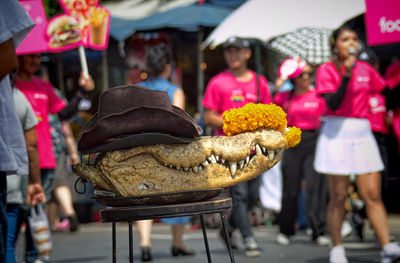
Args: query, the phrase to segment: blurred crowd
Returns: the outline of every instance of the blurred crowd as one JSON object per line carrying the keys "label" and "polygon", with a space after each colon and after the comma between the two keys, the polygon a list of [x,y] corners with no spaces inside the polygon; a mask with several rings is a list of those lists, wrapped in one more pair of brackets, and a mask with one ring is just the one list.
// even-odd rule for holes
{"label": "blurred crowd", "polygon": [[[286,58],[279,67],[277,80],[269,80],[248,68],[248,62],[252,55],[250,42],[246,39],[233,36],[222,45],[223,55],[227,68],[212,78],[207,84],[202,103],[204,110],[204,124],[210,132],[206,135],[224,136],[222,115],[224,111],[251,103],[277,104],[287,113],[288,126],[296,126],[302,130],[302,139],[299,145],[284,152],[282,159],[275,167],[255,179],[232,186],[227,191],[234,204],[229,214],[228,235],[221,229],[220,236],[226,246],[229,238],[233,249],[243,248],[247,257],[257,257],[261,255],[260,247],[255,237],[253,227],[266,220],[265,214],[269,213],[268,224],[277,224],[279,229],[276,238],[278,244],[288,246],[297,230],[304,228],[309,230],[311,244],[331,247],[329,258],[330,263],[348,263],[342,238],[354,230],[362,240],[364,221],[368,218],[380,243],[382,262],[394,262],[400,258],[400,246],[391,238],[382,194],[388,187],[390,153],[387,140],[394,134],[400,143],[399,95],[400,91],[400,61],[393,57],[393,62],[383,73],[379,67],[379,57],[370,49],[360,46],[357,33],[349,27],[344,26],[334,31],[331,44],[332,60],[316,67],[299,57]],[[33,25],[26,16],[17,11],[15,24],[23,20],[25,24],[19,29],[5,30],[14,26],[11,18],[0,30],[10,32],[6,38],[0,38],[0,97],[2,105],[0,112],[0,181],[2,202],[0,253],[2,262],[15,263],[15,245],[18,238],[25,238],[24,261],[30,263],[46,262],[52,247],[36,241],[31,219],[32,207],[43,206],[48,220],[48,231],[78,231],[80,222],[73,204],[73,188],[71,184],[75,179],[70,167],[81,162],[76,146],[72,120],[83,122],[88,118],[82,113],[91,105],[87,98],[96,88],[91,76],[81,75],[73,85],[74,95],[68,99],[50,81],[47,71],[41,65],[41,54],[15,55],[14,45],[18,45],[18,34]],[[133,84],[167,92],[173,105],[185,109],[185,95],[180,83],[173,83],[173,54],[167,44],[159,44],[149,49],[147,59],[148,76],[145,81]],[[190,218],[184,217],[162,221],[172,225],[171,256],[191,256],[196,253],[184,245],[183,237]],[[151,248],[151,232],[152,220],[136,222],[140,236],[141,261],[153,260]],[[221,226],[210,217],[209,225]],[[238,233],[240,239],[233,239],[233,233]]]}

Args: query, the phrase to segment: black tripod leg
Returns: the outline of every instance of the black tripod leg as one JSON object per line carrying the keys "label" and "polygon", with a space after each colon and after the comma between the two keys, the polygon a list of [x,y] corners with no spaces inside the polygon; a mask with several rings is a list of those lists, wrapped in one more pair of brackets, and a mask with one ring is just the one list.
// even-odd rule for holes
{"label": "black tripod leg", "polygon": [[223,213],[224,212],[220,212],[221,219],[222,221],[223,227],[225,234],[226,238],[227,236],[228,245],[228,249],[231,262],[231,263],[235,263],[235,262],[231,246],[230,239],[228,234],[226,221],[225,216]]}
{"label": "black tripod leg", "polygon": [[210,263],[212,262],[210,254],[209,246],[208,241],[206,230],[204,219],[204,215],[202,214],[200,214],[201,224],[202,225],[203,237],[205,244],[207,256],[208,262]]}

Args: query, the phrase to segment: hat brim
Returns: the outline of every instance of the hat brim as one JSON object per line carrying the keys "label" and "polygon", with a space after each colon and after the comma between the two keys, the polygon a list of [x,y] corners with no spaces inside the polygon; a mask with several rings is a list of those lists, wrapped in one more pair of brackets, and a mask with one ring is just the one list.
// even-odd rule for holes
{"label": "hat brim", "polygon": [[78,139],[78,151],[84,151],[103,143],[106,138],[115,138],[124,135],[129,135],[147,133],[162,133],[177,137],[181,137],[192,138],[201,135],[202,131],[201,127],[195,123],[187,113],[178,107],[173,107],[173,111],[167,111],[163,109],[155,107],[138,107],[119,113],[111,114],[99,120],[96,113],[84,126]]}
{"label": "hat brim", "polygon": [[129,135],[118,138],[112,142],[102,144],[86,150],[81,151],[82,154],[86,154],[111,151],[140,146],[160,144],[187,144],[192,142],[195,138],[182,137],[174,136],[166,134],[160,133],[154,133],[145,133]]}

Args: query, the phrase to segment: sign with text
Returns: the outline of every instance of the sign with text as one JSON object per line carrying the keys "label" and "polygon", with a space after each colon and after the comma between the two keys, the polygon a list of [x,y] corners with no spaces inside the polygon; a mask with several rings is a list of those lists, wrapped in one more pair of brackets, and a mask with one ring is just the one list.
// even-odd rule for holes
{"label": "sign with text", "polygon": [[367,35],[368,44],[371,45],[387,44],[392,43],[400,43],[400,0],[382,0],[378,1],[374,0],[366,0],[366,7],[365,20]]}

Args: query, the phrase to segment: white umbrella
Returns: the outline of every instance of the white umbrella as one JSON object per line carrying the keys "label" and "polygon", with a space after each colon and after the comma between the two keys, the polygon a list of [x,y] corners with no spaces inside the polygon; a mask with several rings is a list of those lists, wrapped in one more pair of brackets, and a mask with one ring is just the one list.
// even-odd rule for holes
{"label": "white umbrella", "polygon": [[284,57],[299,57],[303,59],[308,63],[314,65],[318,65],[323,63],[327,61],[331,58],[330,45],[330,36],[333,30],[324,28],[317,28],[303,27],[291,32],[282,35],[277,37],[270,40],[268,47],[277,52]]}
{"label": "white umbrella", "polygon": [[319,27],[332,29],[341,25],[344,21],[361,13],[365,12],[365,5],[364,0],[248,0],[233,12],[217,27],[213,31],[202,44],[202,48],[209,46],[213,48],[222,43],[231,36],[238,36],[248,38],[254,38],[266,41],[273,37],[288,32],[293,31],[300,27]]}

